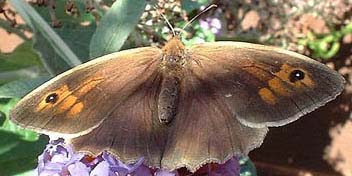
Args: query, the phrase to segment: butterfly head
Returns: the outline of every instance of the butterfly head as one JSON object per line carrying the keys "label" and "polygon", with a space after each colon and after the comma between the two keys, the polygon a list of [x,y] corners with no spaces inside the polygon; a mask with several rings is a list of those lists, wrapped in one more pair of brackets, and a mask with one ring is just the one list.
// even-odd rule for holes
{"label": "butterfly head", "polygon": [[182,58],[184,54],[185,48],[185,47],[181,40],[179,36],[174,36],[168,41],[162,49],[164,56],[171,56],[176,59],[178,58]]}

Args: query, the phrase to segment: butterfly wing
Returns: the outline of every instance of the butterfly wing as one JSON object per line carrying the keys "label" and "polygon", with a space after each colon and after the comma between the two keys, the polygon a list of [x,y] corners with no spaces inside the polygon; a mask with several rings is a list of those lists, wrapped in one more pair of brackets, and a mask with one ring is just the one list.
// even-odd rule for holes
{"label": "butterfly wing", "polygon": [[217,94],[217,88],[209,84],[204,80],[193,73],[192,70],[186,72],[181,84],[180,104],[178,109],[178,113],[170,125],[166,145],[161,164],[163,168],[175,169],[181,167],[187,167],[190,171],[194,172],[203,164],[212,162],[219,163],[223,163],[235,155],[246,155],[248,152],[261,145],[268,130],[266,127],[262,128],[251,128],[241,124],[233,115],[230,108],[223,100],[221,95]]}
{"label": "butterfly wing", "polygon": [[204,85],[214,88],[216,92],[232,111],[233,115],[244,124],[250,127],[255,127],[278,126],[284,125],[297,119],[301,116],[325,104],[340,94],[344,86],[344,81],[343,77],[323,64],[296,53],[277,48],[253,44],[237,42],[216,42],[196,45],[188,49],[189,67],[198,78],[204,82]]}
{"label": "butterfly wing", "polygon": [[161,49],[150,47],[129,50],[107,55],[81,65],[75,68],[63,73],[44,84],[23,98],[11,112],[10,117],[13,121],[23,127],[47,134],[56,134],[60,136],[74,137],[82,135],[87,133],[101,124],[117,106],[121,104],[151,76],[155,71],[159,64],[161,53]]}
{"label": "butterfly wing", "polygon": [[98,154],[102,151],[106,150],[116,155],[121,160],[128,163],[134,162],[141,157],[145,157],[145,165],[160,167],[160,163],[165,144],[167,132],[167,126],[160,123],[158,118],[157,105],[157,100],[159,88],[161,81],[159,74],[157,73],[153,75],[135,91],[129,97],[121,106],[117,107],[101,125],[88,134],[72,139],[71,142],[76,149],[82,151],[86,151],[93,154]]}
{"label": "butterfly wing", "polygon": [[101,151],[106,150],[116,155],[121,160],[128,163],[135,161],[141,157],[145,157],[145,164],[152,166],[160,166],[160,162],[165,144],[167,131],[167,126],[160,123],[157,112],[157,100],[159,88],[161,81],[159,74],[154,74],[134,92],[129,97],[121,106],[117,107],[101,125],[88,134],[72,139],[71,142],[77,150],[84,151],[95,154],[99,154]]}
{"label": "butterfly wing", "polygon": [[231,112],[224,102],[215,94],[214,90],[204,84],[190,73],[182,79],[179,108],[176,116],[171,123],[167,125],[160,123],[157,110],[157,103],[159,91],[161,83],[161,77],[157,74],[151,77],[120,106],[97,128],[92,131],[88,134],[72,139],[71,142],[77,150],[86,151],[95,154],[99,154],[102,150],[107,150],[119,157],[122,161],[128,162],[133,162],[142,156],[145,158],[145,164],[156,167],[166,168],[170,170],[185,166],[193,172],[201,165],[211,161],[216,162],[223,162],[236,154],[246,154],[251,150],[259,146],[262,142],[267,132],[267,128],[250,128],[241,124],[231,113]]}
{"label": "butterfly wing", "polygon": [[[235,154],[246,154],[261,144],[267,132],[267,126],[281,126],[291,121],[334,98],[342,91],[343,78],[326,67],[305,57],[282,50],[257,45],[229,42],[217,42],[208,44],[197,45],[187,50],[185,57],[188,61],[183,72],[180,87],[180,98],[176,116],[168,126],[161,124],[157,116],[157,102],[162,78],[158,72],[158,68],[162,55],[160,49],[146,48],[119,52],[115,57],[120,59],[113,61],[108,58],[81,66],[75,70],[64,74],[37,89],[22,100],[12,113],[12,119],[23,126],[43,132],[43,130],[63,134],[73,134],[72,143],[77,150],[84,150],[97,154],[104,150],[108,150],[124,161],[136,161],[140,156],[145,156],[147,165],[173,169],[184,166],[194,171],[203,163],[212,161],[223,162]],[[49,103],[56,99],[53,104],[46,104],[49,96]],[[57,93],[59,98],[51,96],[53,93]]]}

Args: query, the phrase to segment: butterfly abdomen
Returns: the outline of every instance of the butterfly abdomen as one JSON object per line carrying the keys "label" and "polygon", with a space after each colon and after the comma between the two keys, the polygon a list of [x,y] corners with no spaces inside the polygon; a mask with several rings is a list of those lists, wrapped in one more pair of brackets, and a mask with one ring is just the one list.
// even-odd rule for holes
{"label": "butterfly abdomen", "polygon": [[182,74],[185,62],[184,52],[185,48],[181,41],[178,37],[174,37],[166,43],[162,50],[163,52],[162,62],[161,63],[160,68],[162,76],[162,81],[158,98],[158,113],[159,121],[164,124],[167,124],[171,122],[173,118],[177,115],[178,106],[180,93],[180,82],[182,78]]}
{"label": "butterfly abdomen", "polygon": [[177,77],[173,76],[164,76],[162,81],[161,86],[160,92],[158,98],[158,113],[159,121],[164,124],[169,124],[176,115],[179,101],[180,84],[180,80]]}

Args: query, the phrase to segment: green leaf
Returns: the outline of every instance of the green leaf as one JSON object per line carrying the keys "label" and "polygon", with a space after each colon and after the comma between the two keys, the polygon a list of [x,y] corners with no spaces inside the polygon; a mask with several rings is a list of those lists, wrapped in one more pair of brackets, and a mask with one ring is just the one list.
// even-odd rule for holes
{"label": "green leaf", "polygon": [[205,5],[209,4],[209,0],[182,0],[181,3],[181,8],[187,12],[188,13],[192,12],[194,10],[199,10],[201,6],[207,6]]}
{"label": "green leaf", "polygon": [[0,125],[1,127],[4,123],[6,119],[6,117],[4,113],[0,111]]}
{"label": "green leaf", "polygon": [[45,146],[48,142],[48,138],[44,136],[40,137],[35,133],[31,131],[22,129],[11,122],[8,118],[9,112],[12,107],[17,103],[18,99],[0,99],[0,111],[4,113],[6,117],[4,124],[0,128],[0,175],[16,175],[22,173],[26,171],[33,170],[37,165],[37,159],[38,155],[42,152]]}
{"label": "green leaf", "polygon": [[51,78],[50,77],[49,75],[44,75],[46,76],[40,76],[32,79],[20,80],[13,81],[8,83],[1,86],[0,87],[0,98],[20,98],[27,94],[35,88],[42,84]]}
{"label": "green leaf", "polygon": [[21,138],[22,139],[28,141],[34,141],[38,140],[38,134],[32,131],[28,130],[26,130],[16,125],[12,122],[9,119],[9,114],[10,110],[18,101],[18,99],[10,99],[4,100],[6,99],[0,99],[0,111],[4,113],[6,118],[3,124],[0,128],[0,130],[10,132],[20,136]]}
{"label": "green leaf", "polygon": [[90,43],[90,58],[94,58],[117,51],[122,47],[125,41],[138,22],[145,8],[146,2],[143,0],[117,0],[103,17],[100,22],[99,26],[94,34]]}
{"label": "green leaf", "polygon": [[[10,71],[8,71],[0,72],[0,85],[2,85],[9,82],[20,79],[31,79],[39,76],[44,74],[41,66],[34,66],[26,68]],[[45,74],[47,74],[46,72]]]}
{"label": "green leaf", "polygon": [[[79,15],[71,16],[66,13],[65,8],[66,0],[56,0],[55,17],[62,23],[62,27],[54,28],[53,29],[77,56],[81,62],[85,62],[89,60],[89,47],[90,41],[96,29],[96,22],[94,18],[91,13],[86,13],[85,9],[85,1],[80,0],[75,2],[79,11]],[[48,11],[48,8],[43,6],[35,6],[36,11],[40,14],[47,23],[51,23],[52,20]]]}
{"label": "green leaf", "polygon": [[39,57],[32,49],[32,43],[30,42],[24,42],[16,48],[13,52],[8,54],[4,54],[0,53],[0,72],[14,70],[20,69],[28,67],[42,65]]}
{"label": "green leaf", "polygon": [[0,174],[5,176],[8,175],[13,175],[30,170],[33,170],[37,165],[37,158],[39,154],[43,152],[45,146],[48,142],[48,138],[43,136],[39,140],[35,142],[27,141],[21,139],[18,135],[8,132],[0,130],[0,136],[1,140],[0,145]]}
{"label": "green leaf", "polygon": [[37,171],[33,169],[33,170],[26,171],[21,173],[16,174],[13,176],[32,176],[37,175]]}
{"label": "green leaf", "polygon": [[39,53],[46,69],[53,75],[58,74],[70,68],[82,63],[78,58],[66,44],[48,24],[26,1],[20,0],[9,0],[10,4],[12,5],[34,32],[34,47]]}
{"label": "green leaf", "polygon": [[347,24],[345,27],[343,27],[341,31],[343,35],[346,35],[352,33],[352,23]]}
{"label": "green leaf", "polygon": [[39,57],[32,49],[31,42],[25,42],[17,47],[12,53],[8,54],[0,54],[0,86],[3,84],[19,79],[29,79],[37,77],[37,76],[45,74],[45,71],[43,67]]}

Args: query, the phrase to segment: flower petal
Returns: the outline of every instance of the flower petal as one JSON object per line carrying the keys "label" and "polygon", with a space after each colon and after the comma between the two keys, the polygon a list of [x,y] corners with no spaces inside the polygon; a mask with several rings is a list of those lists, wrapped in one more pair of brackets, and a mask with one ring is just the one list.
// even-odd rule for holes
{"label": "flower petal", "polygon": [[82,163],[80,162],[76,162],[76,163],[69,165],[67,168],[71,176],[89,176],[89,173],[90,169]]}
{"label": "flower petal", "polygon": [[151,169],[148,167],[144,165],[141,165],[135,169],[133,173],[132,171],[132,175],[139,176],[152,176]]}
{"label": "flower petal", "polygon": [[237,157],[233,157],[233,158],[227,161],[223,164],[219,164],[216,168],[216,169],[210,172],[209,175],[210,176],[239,176],[240,174],[240,170],[239,159]]}
{"label": "flower petal", "polygon": [[156,171],[155,176],[178,176],[178,175],[177,171],[173,171],[171,172],[166,170],[160,169]]}
{"label": "flower petal", "polygon": [[98,164],[97,165],[92,171],[91,170],[90,176],[109,176],[110,169],[109,164],[107,161],[102,161]]}

